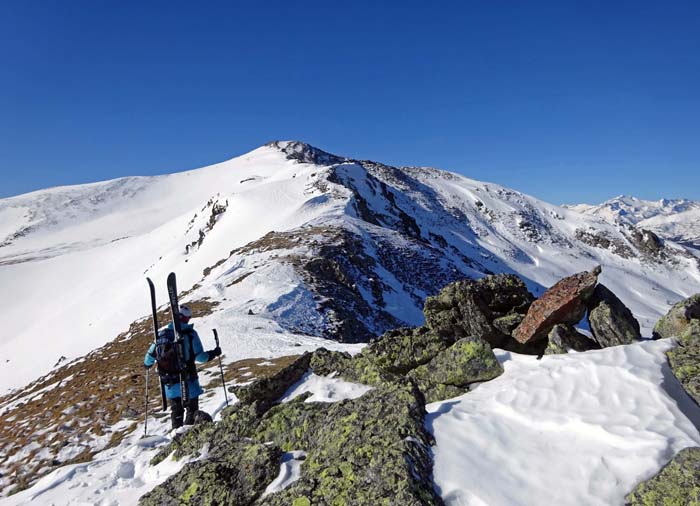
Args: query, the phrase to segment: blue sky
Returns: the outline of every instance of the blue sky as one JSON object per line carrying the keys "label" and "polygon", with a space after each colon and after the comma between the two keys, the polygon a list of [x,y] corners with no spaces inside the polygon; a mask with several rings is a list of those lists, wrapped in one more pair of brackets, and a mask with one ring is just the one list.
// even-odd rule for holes
{"label": "blue sky", "polygon": [[521,190],[552,202],[598,202],[622,193],[650,199],[684,197],[700,200],[700,2],[594,1],[333,2],[23,1],[0,1],[0,198],[54,185],[89,182],[129,175],[159,174],[194,168],[236,156],[273,139],[299,139],[336,154],[397,164],[435,166]]}

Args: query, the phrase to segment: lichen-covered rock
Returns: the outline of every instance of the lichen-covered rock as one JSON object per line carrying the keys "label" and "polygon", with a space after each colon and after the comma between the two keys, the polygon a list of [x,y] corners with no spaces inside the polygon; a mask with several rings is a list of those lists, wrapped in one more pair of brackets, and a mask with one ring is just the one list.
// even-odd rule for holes
{"label": "lichen-covered rock", "polygon": [[436,355],[430,362],[411,371],[408,376],[415,379],[421,391],[425,394],[426,402],[434,402],[460,395],[468,390],[468,385],[475,382],[488,381],[502,374],[504,370],[487,342],[477,337],[470,336],[459,340],[449,348]]}
{"label": "lichen-covered rock", "polygon": [[510,313],[510,314],[494,319],[492,323],[494,327],[505,335],[510,336],[517,326],[521,323],[524,318],[525,314],[517,313]]}
{"label": "lichen-covered rock", "polygon": [[[307,451],[307,457],[303,465],[301,478],[284,490],[261,499],[257,504],[271,506],[286,506],[291,504],[362,505],[396,504],[411,506],[444,504],[433,489],[431,480],[432,462],[428,451],[433,439],[424,427],[424,399],[419,390],[408,381],[384,384],[355,400],[339,402],[328,407],[312,408],[302,405],[274,407],[260,425],[260,436],[290,446]],[[298,441],[290,437],[288,428],[298,426]]]}
{"label": "lichen-covered rock", "polygon": [[700,346],[700,319],[692,319],[689,323],[685,330],[679,335],[678,339],[680,344],[684,346]]}
{"label": "lichen-covered rock", "polygon": [[700,405],[700,346],[680,346],[667,352],[669,363],[674,374],[688,394]]}
{"label": "lichen-covered rock", "polygon": [[595,340],[603,347],[607,347],[633,343],[641,338],[640,327],[638,322],[630,311],[615,294],[602,284],[598,284],[588,302],[588,321]]}
{"label": "lichen-covered rock", "polygon": [[455,342],[440,335],[426,327],[404,328],[389,331],[378,339],[372,341],[362,352],[363,356],[371,357],[373,362],[382,369],[395,374],[404,374],[420,365],[428,362],[439,353]]}
{"label": "lichen-covered rock", "polygon": [[700,405],[700,320],[692,319],[678,339],[678,346],[670,350],[666,353],[672,371],[687,393]]}
{"label": "lichen-covered rock", "polygon": [[699,293],[675,304],[668,313],[657,322],[653,332],[655,339],[672,337],[676,337],[684,332],[692,319],[700,319],[700,293]]}
{"label": "lichen-covered rock", "polygon": [[545,355],[558,354],[565,354],[572,350],[579,352],[595,349],[601,349],[599,344],[578,331],[570,325],[562,324],[558,324],[553,327],[548,336],[548,345],[544,352]]}
{"label": "lichen-covered rock", "polygon": [[[306,403],[301,399],[269,407],[269,404],[239,404],[225,411],[221,422],[214,424],[212,431],[201,431],[187,439],[186,455],[197,455],[204,446],[208,447],[208,454],[179,472],[142,499],[142,504],[288,505],[293,504],[350,505],[398,504],[411,506],[444,504],[433,488],[431,479],[432,465],[429,449],[434,442],[424,425],[425,403],[423,395],[412,381],[384,382],[360,398],[333,403]],[[303,450],[307,452],[299,480],[280,492],[262,497],[262,491],[278,475],[280,453],[286,450]]]}
{"label": "lichen-covered rock", "polygon": [[309,364],[310,369],[317,375],[326,376],[339,372],[346,368],[353,357],[349,353],[345,352],[332,351],[325,348],[317,348],[312,355]]}
{"label": "lichen-covered rock", "polygon": [[500,274],[485,277],[477,281],[471,280],[464,280],[449,284],[436,296],[427,298],[424,310],[427,326],[440,335],[454,341],[472,335],[481,337],[495,347],[501,346],[511,336],[504,331],[520,317],[512,316],[505,320],[502,318],[515,314],[525,314],[534,299],[521,279],[514,275]]}
{"label": "lichen-covered rock", "polygon": [[214,424],[205,424],[198,426],[194,426],[188,431],[176,435],[171,443],[161,448],[159,452],[151,459],[151,465],[156,465],[172,454],[176,460],[189,456],[195,456],[208,441],[214,438],[220,444],[224,444],[228,441],[234,442],[249,436],[257,425],[258,421],[269,408],[271,403],[264,401],[257,401],[249,404],[237,403],[225,409],[222,413],[221,421]]}
{"label": "lichen-covered rock", "polygon": [[574,325],[582,319],[586,311],[586,305],[595,288],[602,267],[598,266],[591,271],[579,273],[563,279],[550,288],[538,299],[533,302],[521,324],[513,331],[513,336],[519,343],[527,343],[545,339],[555,324],[567,324]]}
{"label": "lichen-covered rock", "polygon": [[682,449],[655,477],[640,484],[625,498],[626,506],[700,506],[700,447]]}
{"label": "lichen-covered rock", "polygon": [[310,368],[313,373],[320,375],[329,375],[335,373],[346,380],[375,386],[387,381],[395,381],[401,377],[381,368],[377,363],[375,356],[365,350],[352,358],[349,354],[330,351],[323,349],[319,349],[314,352],[310,362]]}
{"label": "lichen-covered rock", "polygon": [[281,451],[277,446],[239,441],[223,445],[215,445],[205,458],[188,464],[178,473],[141,498],[139,502],[142,506],[219,505],[232,505],[245,506],[252,505],[279,472]]}
{"label": "lichen-covered rock", "polygon": [[233,390],[240,402],[245,403],[251,403],[255,401],[264,401],[273,402],[282,396],[290,386],[302,378],[308,369],[311,357],[311,353],[305,353],[288,366],[282,369],[275,374],[258,379],[247,385],[233,387]]}

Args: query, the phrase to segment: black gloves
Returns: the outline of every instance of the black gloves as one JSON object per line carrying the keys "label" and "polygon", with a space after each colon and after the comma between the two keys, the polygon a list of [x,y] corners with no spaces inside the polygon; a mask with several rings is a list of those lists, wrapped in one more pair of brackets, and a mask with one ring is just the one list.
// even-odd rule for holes
{"label": "black gloves", "polygon": [[208,352],[209,356],[208,361],[210,361],[219,356],[222,354],[222,350],[218,345],[217,347],[209,351]]}

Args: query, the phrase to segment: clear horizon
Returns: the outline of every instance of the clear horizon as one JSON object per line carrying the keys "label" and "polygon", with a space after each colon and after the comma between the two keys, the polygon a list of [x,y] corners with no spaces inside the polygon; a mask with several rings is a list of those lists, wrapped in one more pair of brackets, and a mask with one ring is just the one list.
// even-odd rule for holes
{"label": "clear horizon", "polygon": [[700,24],[700,3],[680,1],[661,6],[653,2],[621,2],[614,5],[544,1],[500,8],[492,3],[472,2],[431,6],[415,1],[377,5],[363,1],[340,7],[320,2],[305,3],[303,9],[284,2],[240,6],[218,1],[203,7],[184,2],[120,3],[75,2],[7,3],[0,6],[0,62],[6,74],[0,83],[0,171],[3,176],[0,199],[53,186],[88,183],[127,176],[147,176],[194,169],[235,157],[276,139],[303,141],[334,154],[398,165],[430,166],[497,183],[556,204],[599,203],[621,194],[648,200],[684,198],[700,200]]}

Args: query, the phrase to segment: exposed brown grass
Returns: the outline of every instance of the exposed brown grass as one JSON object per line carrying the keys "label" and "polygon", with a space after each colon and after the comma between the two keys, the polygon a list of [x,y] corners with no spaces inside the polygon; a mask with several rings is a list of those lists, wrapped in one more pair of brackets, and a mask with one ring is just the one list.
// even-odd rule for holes
{"label": "exposed brown grass", "polygon": [[[30,486],[42,476],[63,465],[90,461],[97,452],[118,445],[144,417],[145,372],[142,364],[145,352],[153,339],[152,320],[148,317],[132,323],[128,331],[121,334],[113,341],[81,358],[55,370],[24,388],[0,399],[0,407],[10,406],[0,421],[0,476],[11,479],[8,489],[0,491],[14,493]],[[227,387],[273,374],[292,362],[297,356],[270,359],[260,358],[243,360],[225,365],[224,372]],[[200,379],[205,388],[205,396],[213,396],[221,384],[219,362],[215,360],[200,367]],[[149,383],[149,416],[164,417],[169,414],[160,410],[161,401],[158,380],[154,376]],[[218,303],[205,299],[187,303],[196,314],[202,316],[211,313]],[[169,310],[162,309],[157,313],[161,325],[170,321]],[[113,430],[113,425],[122,420],[131,421],[125,429]],[[70,458],[60,458],[61,449],[71,451]],[[30,451],[25,451],[31,443],[36,443]]]}
{"label": "exposed brown grass", "polygon": [[[118,444],[132,428],[115,432],[110,428],[121,420],[133,420],[134,424],[142,418],[144,409],[145,377],[143,362],[144,354],[153,338],[152,319],[148,317],[132,323],[127,331],[121,334],[113,341],[81,358],[51,372],[22,389],[0,398],[0,407],[9,407],[0,421],[0,475],[11,480],[12,493],[25,488],[44,475],[60,465],[88,461],[95,452]],[[197,315],[209,315],[218,303],[207,299],[187,303]],[[161,402],[158,381],[155,377],[149,386],[149,404],[151,412],[155,414]],[[162,309],[157,313],[161,325],[169,320],[169,311]],[[25,451],[32,442],[36,448]]]}

